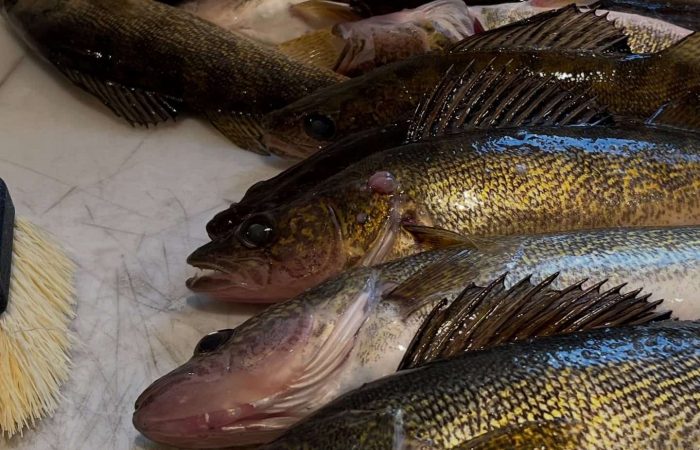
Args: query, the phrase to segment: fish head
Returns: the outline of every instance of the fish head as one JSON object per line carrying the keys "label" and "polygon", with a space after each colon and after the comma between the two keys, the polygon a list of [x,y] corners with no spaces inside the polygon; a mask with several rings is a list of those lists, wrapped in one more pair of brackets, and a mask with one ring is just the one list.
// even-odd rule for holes
{"label": "fish head", "polygon": [[396,123],[408,113],[402,101],[396,101],[395,89],[386,88],[386,80],[372,73],[317,90],[312,94],[266,115],[263,119],[263,141],[270,152],[286,157],[305,158],[332,143],[359,132]]}
{"label": "fish head", "polygon": [[193,252],[188,259],[188,263],[206,271],[188,280],[188,288],[224,301],[273,303],[287,299],[323,281],[347,268],[368,263],[381,263],[391,248],[398,224],[396,203],[398,198],[390,176],[381,173],[363,181],[341,182],[324,192],[309,194],[267,211],[253,213],[241,222],[235,229],[224,236],[217,237]]}
{"label": "fish head", "polygon": [[337,395],[340,374],[351,368],[349,356],[361,327],[381,296],[384,288],[377,269],[361,268],[342,275],[287,302],[275,305],[248,320],[234,330],[223,330],[207,335],[198,343],[190,360],[183,365],[157,380],[140,395],[136,402],[133,423],[140,432],[153,441],[181,447],[205,448],[246,445],[270,441],[290,426]]}
{"label": "fish head", "polygon": [[216,214],[206,225],[208,235],[213,239],[225,235],[236,228],[246,217],[257,211],[264,211],[288,202],[292,199],[303,195],[312,190],[329,178],[356,162],[368,156],[401,144],[405,141],[408,124],[403,122],[389,126],[371,129],[356,133],[335,143],[312,157],[308,158],[270,179],[260,181],[249,187],[241,200]]}

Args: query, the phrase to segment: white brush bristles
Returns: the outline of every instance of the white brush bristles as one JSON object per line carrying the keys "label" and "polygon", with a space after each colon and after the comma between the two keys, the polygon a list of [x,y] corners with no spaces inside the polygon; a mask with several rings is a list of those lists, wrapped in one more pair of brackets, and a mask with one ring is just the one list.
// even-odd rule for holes
{"label": "white brush bristles", "polygon": [[4,437],[9,437],[34,424],[36,420],[54,411],[60,398],[59,387],[68,378],[70,365],[69,350],[72,340],[68,328],[74,313],[75,299],[73,281],[74,264],[50,238],[38,228],[24,220],[17,219],[14,232],[12,272],[8,308],[0,317],[0,443]]}

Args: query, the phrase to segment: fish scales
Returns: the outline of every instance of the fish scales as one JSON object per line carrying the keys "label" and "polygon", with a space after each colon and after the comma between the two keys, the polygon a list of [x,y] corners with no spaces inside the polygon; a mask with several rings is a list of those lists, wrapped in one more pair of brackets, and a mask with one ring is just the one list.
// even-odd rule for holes
{"label": "fish scales", "polygon": [[393,449],[397,443],[411,449],[500,448],[488,443],[489,439],[523,438],[528,425],[548,448],[627,449],[669,448],[692,449],[700,446],[700,323],[681,322],[659,326],[607,329],[502,346],[425,366],[376,381],[338,399],[265,448],[286,449]]}
{"label": "fish scales", "polygon": [[[553,273],[560,273],[551,286],[556,289],[561,289],[585,279],[590,280],[584,287],[596,281],[607,279],[610,286],[629,283],[624,290],[642,288],[656,298],[664,298],[664,307],[672,310],[675,317],[693,318],[700,313],[688,300],[692,293],[700,290],[700,280],[696,279],[700,271],[700,234],[697,227],[674,227],[648,228],[640,229],[609,229],[559,233],[507,238],[495,238],[496,244],[490,247],[488,240],[474,252],[469,273],[476,284],[483,285],[491,280],[495,273],[508,273],[504,283],[507,288],[526,276],[530,276],[533,283],[541,282]],[[644,279],[643,283],[633,282],[638,279]]]}
{"label": "fish scales", "polygon": [[571,140],[575,132],[563,130],[556,136],[522,132],[480,132],[467,141],[458,138],[415,144],[367,158],[339,177],[366,180],[377,168],[390,172],[399,183],[401,195],[410,203],[415,205],[417,221],[428,220],[431,225],[471,235],[528,233],[622,225],[650,225],[693,224],[700,221],[700,156],[695,142],[669,141],[659,146],[640,140],[615,139],[611,148],[610,141],[596,138],[597,131],[590,130],[585,139]]}

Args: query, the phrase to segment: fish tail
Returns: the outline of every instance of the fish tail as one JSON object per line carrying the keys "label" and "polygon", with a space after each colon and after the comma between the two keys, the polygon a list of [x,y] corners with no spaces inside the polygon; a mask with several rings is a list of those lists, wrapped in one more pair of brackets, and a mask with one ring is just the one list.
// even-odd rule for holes
{"label": "fish tail", "polygon": [[279,44],[278,49],[283,53],[291,58],[303,63],[329,69],[335,68],[345,45],[345,40],[334,34],[330,27],[305,34],[299,37],[283,43]]}

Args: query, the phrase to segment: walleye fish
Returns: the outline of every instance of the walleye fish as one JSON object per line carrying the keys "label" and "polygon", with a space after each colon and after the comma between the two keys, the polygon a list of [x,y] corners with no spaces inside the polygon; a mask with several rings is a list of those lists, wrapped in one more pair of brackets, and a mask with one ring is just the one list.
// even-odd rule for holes
{"label": "walleye fish", "polygon": [[428,52],[448,50],[452,45],[477,32],[482,31],[469,9],[462,0],[436,0],[417,8],[352,22],[339,23],[331,28],[318,30],[282,44],[278,47],[282,52],[298,60],[328,68],[345,75],[356,76],[388,63],[405,59],[411,56]]}
{"label": "walleye fish", "polygon": [[246,148],[263,152],[259,122],[260,115],[298,99],[322,87],[338,82],[342,77],[330,71],[305,66],[247,38],[229,32],[178,9],[154,1],[140,0],[5,0],[2,5],[4,12],[22,37],[75,84],[98,98],[117,114],[132,124],[147,125],[173,119],[182,108],[202,114],[218,129],[235,143]]}
{"label": "walleye fish", "polygon": [[[471,337],[453,352],[487,347],[504,339],[523,339],[529,336],[573,331],[581,328],[658,319],[660,313],[652,312],[662,297],[667,299],[659,309],[678,308],[673,317],[684,319],[700,319],[700,304],[695,296],[700,286],[700,227],[650,229],[620,229],[494,239],[490,242],[422,253],[379,266],[353,269],[305,292],[290,301],[274,305],[233,330],[225,330],[206,336],[198,345],[191,360],[154,383],[137,400],[133,424],[152,440],[179,446],[213,447],[266,441],[342,393],[395,371],[430,310],[445,297],[455,306],[472,306],[468,317],[481,318],[465,325]],[[437,342],[433,345],[424,337],[419,360],[448,354]],[[655,295],[650,301],[639,293],[642,287]],[[600,277],[584,283],[580,281],[587,277]],[[607,285],[592,282],[608,279]],[[509,274],[494,280],[507,270]],[[627,282],[622,291],[618,285]]]}
{"label": "walleye fish", "polygon": [[409,144],[373,154],[320,182],[304,194],[268,210],[252,213],[233,231],[204,245],[190,255],[187,262],[208,272],[187,281],[190,288],[222,300],[252,302],[275,302],[292,296],[350,267],[375,264],[437,245],[452,245],[456,233],[477,236],[531,233],[618,226],[700,225],[700,141],[695,134],[664,130],[622,130],[572,127],[568,128],[477,131]]}
{"label": "walleye fish", "polygon": [[665,322],[652,325],[599,330],[532,340],[467,354],[381,379],[339,398],[263,449],[325,449],[493,449],[518,448],[646,450],[652,448],[694,449],[700,447],[700,401],[700,322]]}
{"label": "walleye fish", "polygon": [[226,29],[238,32],[258,41],[273,45],[285,42],[321,28],[331,27],[336,24],[357,20],[359,16],[353,12],[346,3],[321,0],[186,0],[177,6],[199,17]]}
{"label": "walleye fish", "polygon": [[[507,109],[519,106],[525,108],[542,93],[519,87],[546,80],[550,89],[558,91],[562,96],[572,93],[595,99],[597,109],[606,111],[617,119],[664,124],[683,128],[700,129],[698,108],[700,87],[700,35],[692,35],[665,51],[649,55],[623,54],[626,37],[604,18],[591,13],[580,13],[574,6],[557,12],[545,13],[507,27],[474,36],[457,45],[450,54],[418,56],[382,67],[367,74],[320,90],[265,117],[265,142],[273,153],[295,157],[304,157],[340,138],[367,128],[382,126],[409,118],[421,100],[449,71],[468,72],[466,99],[475,111],[485,104]],[[601,54],[601,49],[612,53]],[[491,123],[480,126],[492,127]]]}

